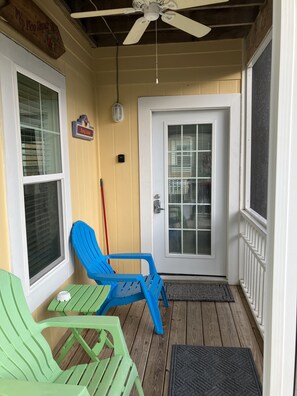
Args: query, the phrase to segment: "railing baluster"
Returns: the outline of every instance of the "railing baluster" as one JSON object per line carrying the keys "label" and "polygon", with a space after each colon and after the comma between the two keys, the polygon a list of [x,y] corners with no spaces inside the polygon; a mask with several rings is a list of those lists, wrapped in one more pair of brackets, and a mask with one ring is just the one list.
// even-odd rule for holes
{"label": "railing baluster", "polygon": [[243,211],[241,213],[241,238],[243,242],[242,246],[244,254],[240,256],[244,261],[241,265],[243,269],[242,278],[240,281],[243,291],[247,299],[262,335],[264,334],[263,310],[264,308],[264,289],[266,265],[266,229],[261,225],[250,215]]}

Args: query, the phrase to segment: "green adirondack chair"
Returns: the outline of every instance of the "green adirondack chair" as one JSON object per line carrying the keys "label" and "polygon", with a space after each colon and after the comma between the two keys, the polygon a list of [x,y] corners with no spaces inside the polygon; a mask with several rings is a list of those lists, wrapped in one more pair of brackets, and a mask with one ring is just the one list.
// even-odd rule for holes
{"label": "green adirondack chair", "polygon": [[[15,276],[4,270],[0,270],[0,395],[10,396],[27,395],[34,396],[44,395],[83,396],[108,395],[112,396],[121,395],[129,395],[134,383],[139,395],[144,395],[136,367],[130,357],[121,328],[118,317],[94,316],[73,316],[52,318],[38,323],[34,321],[28,308],[23,292],[20,280]],[[79,329],[86,328],[107,331],[113,336],[114,355],[110,358],[85,364],[74,366],[64,371],[60,369],[53,357],[50,347],[41,332],[48,327],[71,328]]]}

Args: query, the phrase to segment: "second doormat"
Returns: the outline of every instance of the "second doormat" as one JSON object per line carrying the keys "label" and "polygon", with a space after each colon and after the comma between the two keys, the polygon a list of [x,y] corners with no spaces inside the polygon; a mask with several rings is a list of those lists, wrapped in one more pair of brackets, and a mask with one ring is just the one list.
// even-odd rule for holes
{"label": "second doormat", "polygon": [[168,300],[198,301],[215,302],[234,302],[234,298],[230,289],[229,285],[225,283],[216,283],[182,282],[175,282],[165,281],[165,287]]}
{"label": "second doormat", "polygon": [[250,348],[192,346],[186,345],[172,345],[172,351],[169,390],[169,396],[262,396],[262,388]]}

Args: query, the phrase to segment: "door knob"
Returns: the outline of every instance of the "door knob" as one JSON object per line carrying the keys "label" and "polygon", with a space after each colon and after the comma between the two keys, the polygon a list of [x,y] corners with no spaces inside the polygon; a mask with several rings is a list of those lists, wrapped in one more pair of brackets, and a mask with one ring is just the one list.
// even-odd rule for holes
{"label": "door knob", "polygon": [[161,208],[161,204],[160,199],[154,199],[154,213],[158,214],[159,213],[163,210],[165,209],[163,208]]}

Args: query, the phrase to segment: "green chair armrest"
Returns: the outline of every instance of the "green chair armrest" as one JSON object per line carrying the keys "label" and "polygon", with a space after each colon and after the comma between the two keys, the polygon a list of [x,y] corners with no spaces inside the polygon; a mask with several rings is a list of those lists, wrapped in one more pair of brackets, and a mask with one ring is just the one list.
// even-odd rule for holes
{"label": "green chair armrest", "polygon": [[113,337],[114,353],[117,355],[121,355],[130,356],[127,348],[126,343],[118,317],[102,316],[69,316],[67,317],[55,317],[39,322],[40,328],[41,326],[41,331],[49,327],[65,328],[72,329],[85,329],[104,330],[110,333]]}
{"label": "green chair armrest", "polygon": [[0,396],[12,396],[23,395],[38,396],[42,395],[51,396],[90,396],[86,386],[73,385],[49,383],[44,383],[11,379],[0,379]]}

